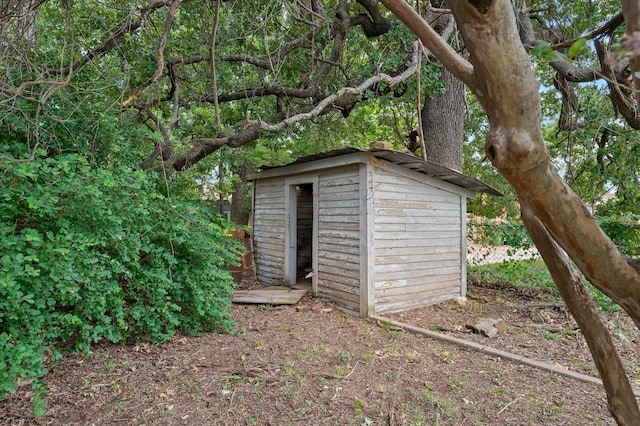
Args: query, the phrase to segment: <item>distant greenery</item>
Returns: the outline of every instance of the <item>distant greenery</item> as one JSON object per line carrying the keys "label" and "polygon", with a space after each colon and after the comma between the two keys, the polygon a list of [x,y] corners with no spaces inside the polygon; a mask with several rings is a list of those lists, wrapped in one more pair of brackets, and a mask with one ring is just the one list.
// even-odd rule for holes
{"label": "distant greenery", "polygon": [[[542,259],[526,259],[524,260],[508,260],[501,262],[484,265],[469,265],[467,269],[469,281],[508,285],[518,288],[531,289],[548,293],[560,297],[552,278]],[[487,246],[510,246],[509,250],[528,249],[533,245],[521,221],[502,221],[498,222],[472,216],[468,221],[468,234],[471,241]],[[622,213],[596,219],[603,230],[619,247],[626,256],[638,256],[640,252],[640,216],[632,213]],[[603,311],[613,311],[622,312],[622,308],[605,295],[583,279],[596,306]],[[491,249],[486,249],[485,258],[491,258]]]}
{"label": "distant greenery", "polygon": [[467,231],[470,239],[476,243],[493,246],[504,245],[525,249],[531,247],[532,242],[522,222],[514,220],[507,221],[505,220],[498,222],[481,217],[474,216],[468,219]]}
{"label": "distant greenery", "polygon": [[0,163],[0,397],[16,390],[20,381],[31,381],[34,392],[34,412],[44,414],[44,385],[38,380],[46,374],[45,361],[58,359],[65,350],[86,351],[95,343],[105,339],[112,342],[165,341],[179,331],[191,334],[203,331],[232,330],[234,324],[229,312],[232,281],[227,265],[238,262],[239,248],[227,234],[222,218],[203,208],[188,202],[168,198],[157,191],[156,177],[121,166],[94,169],[83,156],[73,154],[24,162],[4,160]]}
{"label": "distant greenery", "polygon": [[[522,222],[518,220],[504,220],[498,221],[472,215],[468,220],[467,230],[469,239],[476,243],[491,246],[507,245],[512,247],[526,249],[532,246],[532,242]],[[605,216],[597,216],[596,220],[601,228],[626,256],[635,257],[640,255],[640,215],[626,212],[617,214],[612,214]]]}
{"label": "distant greenery", "polygon": [[554,283],[544,263],[541,259],[526,259],[524,260],[515,260],[489,264],[488,265],[468,266],[467,270],[468,274],[468,278],[470,282],[479,282],[508,285],[518,288],[525,289],[531,289],[544,292],[559,296]]}
{"label": "distant greenery", "polygon": [[[560,296],[548,270],[542,259],[527,259],[525,260],[514,260],[491,264],[474,266],[470,265],[467,267],[468,281],[471,283],[478,282],[511,286],[522,289],[529,289],[543,292],[559,298]],[[621,308],[616,304],[607,296],[587,283],[587,287],[596,307],[603,311],[607,312],[612,311],[623,312]]]}

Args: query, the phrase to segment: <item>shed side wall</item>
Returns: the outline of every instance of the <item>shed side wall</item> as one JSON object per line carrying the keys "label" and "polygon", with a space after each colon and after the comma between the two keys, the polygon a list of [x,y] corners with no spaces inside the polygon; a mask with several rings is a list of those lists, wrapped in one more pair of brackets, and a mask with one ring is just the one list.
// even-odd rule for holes
{"label": "shed side wall", "polygon": [[462,257],[461,237],[465,227],[461,217],[461,203],[465,200],[463,195],[430,185],[421,177],[421,182],[412,179],[405,174],[399,175],[386,168],[375,167],[374,179],[375,239],[374,245],[375,312],[389,312],[428,304],[461,296],[462,275]]}
{"label": "shed side wall", "polygon": [[285,197],[284,178],[271,178],[269,179],[261,179],[254,182],[254,206],[253,233],[255,260],[257,280],[266,285],[281,285],[284,279],[285,231]]}
{"label": "shed side wall", "polygon": [[334,301],[340,306],[358,314],[360,310],[360,222],[359,191],[360,182],[359,171],[359,165],[354,165],[321,171],[319,177],[318,203],[319,207],[318,266],[318,295]]}

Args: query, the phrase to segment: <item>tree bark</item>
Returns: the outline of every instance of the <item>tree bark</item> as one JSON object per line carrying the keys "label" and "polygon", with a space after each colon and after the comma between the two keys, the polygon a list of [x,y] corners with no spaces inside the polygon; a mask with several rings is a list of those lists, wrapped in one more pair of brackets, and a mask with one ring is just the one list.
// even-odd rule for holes
{"label": "tree bark", "polygon": [[240,168],[239,175],[240,179],[233,184],[233,197],[231,205],[231,218],[236,224],[247,225],[249,222],[250,211],[251,207],[247,201],[246,190],[247,186],[247,182],[246,178],[251,171],[251,165],[245,161]]}
{"label": "tree bark", "polygon": [[556,243],[525,200],[521,200],[522,216],[523,222],[544,260],[569,311],[583,333],[603,382],[608,398],[608,407],[618,424],[625,425],[640,425],[640,413],[637,402],[623,366],[611,338],[579,276],[572,267],[570,260]]}
{"label": "tree bark", "polygon": [[464,91],[464,84],[447,70],[442,68],[441,77],[445,85],[445,91],[432,96],[427,95],[422,110],[422,121],[428,160],[461,172],[463,160],[463,141],[465,112]]}

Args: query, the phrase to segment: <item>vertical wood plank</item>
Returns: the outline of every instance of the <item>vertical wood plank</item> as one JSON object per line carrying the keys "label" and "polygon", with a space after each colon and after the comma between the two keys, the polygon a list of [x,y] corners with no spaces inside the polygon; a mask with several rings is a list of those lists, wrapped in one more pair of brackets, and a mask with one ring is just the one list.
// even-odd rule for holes
{"label": "vertical wood plank", "polygon": [[365,317],[375,314],[375,288],[374,265],[375,261],[374,246],[374,226],[375,220],[374,213],[373,168],[368,161],[360,164],[359,171],[360,180],[359,189],[360,223],[360,316]]}
{"label": "vertical wood plank", "polygon": [[466,270],[467,262],[466,258],[467,252],[466,244],[467,242],[467,207],[466,209],[467,201],[467,197],[461,195],[460,209],[461,225],[460,251],[461,261],[461,281],[460,296],[464,298],[466,297],[467,287],[467,268]]}

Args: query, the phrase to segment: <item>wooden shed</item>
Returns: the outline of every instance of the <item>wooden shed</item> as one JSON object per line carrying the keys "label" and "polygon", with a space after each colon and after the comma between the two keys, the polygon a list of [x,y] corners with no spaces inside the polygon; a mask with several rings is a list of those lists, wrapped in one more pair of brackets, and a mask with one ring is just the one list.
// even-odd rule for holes
{"label": "wooden shed", "polygon": [[253,176],[253,238],[257,280],[266,285],[291,285],[311,275],[313,294],[334,302],[343,309],[362,316],[402,310],[466,295],[466,202],[478,192],[500,195],[496,190],[473,178],[402,152],[386,150],[361,150],[349,148],[303,158],[284,166],[265,169]]}

